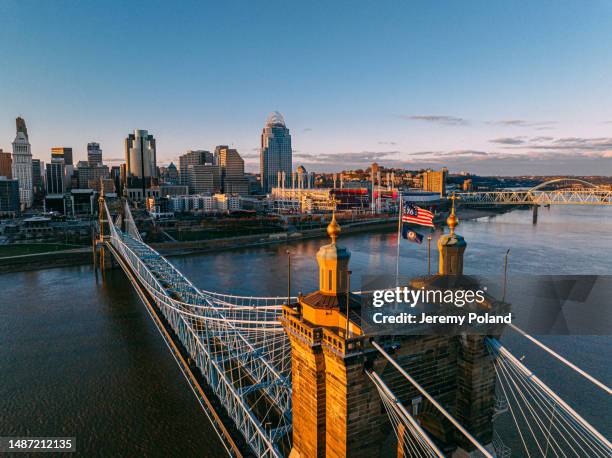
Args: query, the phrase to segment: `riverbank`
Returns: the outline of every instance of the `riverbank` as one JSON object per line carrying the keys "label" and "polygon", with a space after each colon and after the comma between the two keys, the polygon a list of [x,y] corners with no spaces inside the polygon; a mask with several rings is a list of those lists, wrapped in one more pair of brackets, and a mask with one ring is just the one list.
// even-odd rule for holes
{"label": "riverbank", "polygon": [[[152,243],[151,246],[163,255],[169,257],[229,250],[250,247],[279,244],[296,241],[327,237],[326,228],[317,228],[298,232],[262,234],[195,241]],[[91,246],[81,248],[11,256],[0,257],[0,274],[4,273],[91,264],[93,260]],[[361,222],[345,223],[341,222],[343,234],[352,234],[370,231],[382,231],[395,230],[397,226],[397,218],[370,220]],[[484,217],[493,217],[500,213],[489,210],[459,209],[458,214],[460,220],[472,220]]]}

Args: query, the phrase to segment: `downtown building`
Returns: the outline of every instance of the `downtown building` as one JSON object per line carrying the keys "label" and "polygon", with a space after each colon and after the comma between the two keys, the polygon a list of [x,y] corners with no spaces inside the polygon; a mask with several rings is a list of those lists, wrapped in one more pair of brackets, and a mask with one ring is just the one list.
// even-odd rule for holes
{"label": "downtown building", "polygon": [[40,159],[32,159],[32,180],[33,186],[34,198],[39,198],[43,195],[44,187],[43,172],[44,174],[43,164]]}
{"label": "downtown building", "polygon": [[284,118],[279,112],[275,111],[268,118],[262,132],[261,138],[260,161],[260,179],[263,192],[268,193],[275,187],[285,185],[292,174],[292,155],[291,136],[285,124]]}
{"label": "downtown building", "polygon": [[[76,177],[74,176],[73,149],[70,147],[53,147],[51,150],[51,163],[63,163],[64,179],[64,186],[65,192],[73,187],[77,187]],[[75,178],[75,182],[73,186],[73,178]]]}
{"label": "downtown building", "polygon": [[221,192],[221,171],[219,165],[207,164],[200,164],[198,165],[190,165],[188,171],[189,181],[188,189],[191,194],[216,193]]}
{"label": "downtown building", "polygon": [[109,179],[110,175],[108,167],[98,162],[83,161],[79,161],[77,165],[77,181],[79,189],[93,189],[99,191],[101,186],[101,180]]}
{"label": "downtown building", "polygon": [[190,186],[190,172],[189,168],[192,166],[209,164],[213,165],[213,155],[210,151],[202,150],[190,150],[179,157],[179,184],[186,186]]}
{"label": "downtown building", "polygon": [[101,165],[103,161],[102,158],[102,150],[99,143],[93,142],[87,143],[87,162],[93,165]]}
{"label": "downtown building", "polygon": [[156,142],[153,136],[145,130],[136,129],[133,134],[129,134],[125,141],[125,171],[123,177],[124,194],[131,200],[145,201],[149,197],[154,197],[160,193],[157,183]]}
{"label": "downtown building", "polygon": [[12,179],[12,158],[10,152],[5,152],[0,148],[0,177],[4,177],[8,179]]}
{"label": "downtown building", "polygon": [[18,180],[8,178],[5,176],[0,176],[0,218],[9,217],[17,217],[20,213],[20,197]]}
{"label": "downtown building", "polygon": [[231,149],[224,145],[215,148],[215,162],[221,169],[222,192],[228,194],[237,194],[243,196],[249,195],[249,184],[245,176],[244,169],[244,161],[236,149]]}
{"label": "downtown building", "polygon": [[18,180],[19,186],[19,193],[20,203],[22,207],[27,208],[31,207],[33,202],[32,158],[31,149],[26,125],[24,118],[18,117],[16,120],[16,136],[12,146],[13,153],[12,164],[12,174],[13,178]]}

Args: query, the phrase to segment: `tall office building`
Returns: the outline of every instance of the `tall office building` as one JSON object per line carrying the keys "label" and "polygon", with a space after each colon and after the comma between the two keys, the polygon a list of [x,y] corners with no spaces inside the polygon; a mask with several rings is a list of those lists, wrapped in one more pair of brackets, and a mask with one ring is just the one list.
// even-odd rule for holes
{"label": "tall office building", "polygon": [[0,148],[0,176],[4,176],[8,179],[12,179],[12,162],[11,153],[5,152]]}
{"label": "tall office building", "polygon": [[87,143],[87,160],[90,164],[94,165],[98,164],[102,164],[102,150],[100,147],[99,143],[93,142]]}
{"label": "tall office building", "polygon": [[270,192],[271,188],[279,185],[279,175],[282,176],[283,171],[286,181],[292,174],[292,157],[291,136],[285,124],[284,118],[279,112],[275,111],[268,118],[262,132],[261,139],[260,162],[260,174],[263,192]]}
{"label": "tall office building", "polygon": [[38,159],[32,159],[32,178],[34,197],[41,195],[43,191],[43,181],[42,176],[43,170],[41,161]]}
{"label": "tall office building", "polygon": [[213,164],[213,155],[210,151],[200,150],[190,150],[179,157],[179,176],[180,184],[183,185],[189,186],[189,167],[196,165]]}
{"label": "tall office building", "polygon": [[56,160],[46,164],[46,191],[47,195],[52,194],[59,195],[64,194],[66,189],[65,180],[65,165],[63,161],[57,158]]}
{"label": "tall office building", "polygon": [[128,176],[143,178],[157,177],[156,152],[156,143],[154,137],[145,130],[140,130],[136,129],[133,134],[129,134],[125,141],[125,156],[127,167]]}
{"label": "tall office building", "polygon": [[110,177],[108,166],[97,163],[93,163],[89,161],[79,161],[77,165],[78,179],[78,189],[98,189],[100,186],[100,180],[109,178]]}
{"label": "tall office building", "polygon": [[446,193],[446,180],[448,172],[448,168],[443,168],[439,171],[428,170],[423,173],[422,177],[423,189],[425,191],[434,192],[438,193],[443,197]]}
{"label": "tall office building", "polygon": [[16,136],[12,146],[13,151],[12,170],[12,176],[19,181],[19,192],[21,205],[27,208],[31,207],[33,200],[32,165],[32,160],[31,147],[24,118],[18,117],[16,120]]}
{"label": "tall office building", "polygon": [[249,195],[249,185],[244,173],[244,161],[236,149],[231,149],[226,146],[219,146],[215,149],[217,162],[221,170],[222,189],[224,193],[232,194]]}
{"label": "tall office building", "polygon": [[14,179],[10,179],[4,176],[0,176],[0,217],[14,217],[19,216],[20,206],[20,197],[18,180]]}
{"label": "tall office building", "polygon": [[221,177],[220,168],[218,165],[208,164],[199,164],[195,165],[189,166],[189,192],[193,194],[216,193],[221,190]]}
{"label": "tall office building", "polygon": [[53,147],[51,150],[51,155],[52,161],[56,161],[63,160],[65,166],[73,166],[73,151],[71,147]]}

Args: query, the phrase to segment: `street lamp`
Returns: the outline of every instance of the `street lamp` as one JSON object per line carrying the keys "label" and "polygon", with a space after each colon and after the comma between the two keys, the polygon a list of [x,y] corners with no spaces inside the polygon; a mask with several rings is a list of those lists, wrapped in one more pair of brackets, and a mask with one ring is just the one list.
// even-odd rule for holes
{"label": "street lamp", "polygon": [[287,303],[288,307],[290,305],[291,289],[291,252],[287,249],[286,253],[288,256],[288,272],[287,293]]}

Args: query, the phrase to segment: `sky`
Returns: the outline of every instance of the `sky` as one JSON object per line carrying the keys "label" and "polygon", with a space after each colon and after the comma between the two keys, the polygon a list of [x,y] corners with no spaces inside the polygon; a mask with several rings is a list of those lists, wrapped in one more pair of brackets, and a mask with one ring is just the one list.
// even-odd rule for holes
{"label": "sky", "polygon": [[261,130],[270,111],[281,111],[292,134],[294,165],[304,164],[308,170],[327,171],[367,167],[370,163],[411,168],[448,166],[450,170],[493,175],[539,174],[612,175],[612,2],[606,1],[378,1],[290,1],[262,0],[199,2],[124,1],[0,0],[0,147],[9,152],[15,135],[15,116],[25,117],[34,156],[48,162],[52,146],[72,146],[76,160],[85,159],[87,142],[99,141],[109,165],[122,162],[124,137],[135,129],[146,129],[156,137],[158,165],[167,164],[189,149],[213,149],[216,144],[228,144],[238,149],[251,172],[257,170]]}

